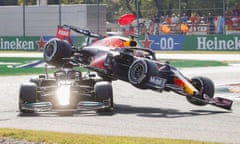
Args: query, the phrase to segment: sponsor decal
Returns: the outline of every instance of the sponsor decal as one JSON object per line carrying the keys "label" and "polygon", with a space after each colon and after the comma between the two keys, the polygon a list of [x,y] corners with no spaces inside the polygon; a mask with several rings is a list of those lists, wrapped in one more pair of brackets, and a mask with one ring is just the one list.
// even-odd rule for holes
{"label": "sponsor decal", "polygon": [[[49,41],[51,38],[55,38],[55,36],[18,36],[2,36],[4,37],[0,37],[0,50],[9,50],[26,51],[43,51],[44,46],[48,40]],[[85,36],[74,36],[70,37],[70,38],[73,45],[77,46],[81,45],[84,41]]]}
{"label": "sponsor decal", "polygon": [[47,41],[44,40],[42,35],[40,38],[41,39],[37,41],[39,51],[43,51],[44,45],[45,45]]}
{"label": "sponsor decal", "polygon": [[166,82],[166,79],[161,78],[157,76],[151,76],[149,80],[149,82],[157,85],[161,87],[164,87]]}
{"label": "sponsor decal", "polygon": [[34,50],[34,41],[32,40],[23,40],[16,37],[15,39],[10,39],[0,38],[0,50]]}
{"label": "sponsor decal", "polygon": [[184,38],[184,35],[147,35],[146,33],[145,37],[141,42],[144,48],[151,48],[153,50],[168,50],[166,51],[173,50],[182,50]]}
{"label": "sponsor decal", "polygon": [[149,38],[147,34],[145,34],[145,39],[141,41],[144,48],[151,48],[151,44],[155,41],[149,39]]}
{"label": "sponsor decal", "polygon": [[239,37],[236,36],[231,39],[219,39],[219,37],[213,37],[213,39],[209,39],[206,37],[197,37],[197,50],[240,50],[240,41]]}

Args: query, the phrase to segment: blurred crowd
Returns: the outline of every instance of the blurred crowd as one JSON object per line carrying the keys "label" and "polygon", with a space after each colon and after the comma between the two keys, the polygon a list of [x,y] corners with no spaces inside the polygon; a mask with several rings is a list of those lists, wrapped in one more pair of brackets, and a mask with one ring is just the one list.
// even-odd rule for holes
{"label": "blurred crowd", "polygon": [[[150,18],[150,20],[144,20],[139,23],[138,26],[136,26],[130,25],[128,29],[124,28],[123,27],[123,32],[126,33],[136,33],[137,31],[141,34],[145,34],[146,33],[150,34],[155,35],[166,33],[174,33],[183,34],[187,32],[186,28],[192,31],[200,31],[200,25],[203,26],[210,26],[208,27],[209,31],[210,34],[212,30],[213,32],[212,28],[213,30],[212,26],[214,21],[214,18],[211,13],[208,13],[208,16],[201,16],[196,13],[193,13],[190,17],[185,14],[187,13],[183,13],[182,16],[181,16],[174,13],[170,16],[169,15],[163,16],[159,16],[157,15]],[[184,24],[185,27],[186,25],[185,30],[181,29]],[[168,29],[169,27],[169,31]]]}
{"label": "blurred crowd", "polygon": [[[148,19],[145,19],[139,22],[138,25],[131,25],[130,24],[128,28],[123,28],[123,32],[129,34],[137,33],[141,34],[145,34],[145,33],[153,35],[164,34],[170,33],[173,34],[178,34],[195,33],[200,34],[198,33],[210,34],[214,34],[216,31],[216,16],[212,15],[211,11],[206,15],[201,15],[196,12],[195,12],[188,16],[185,12],[181,15],[174,13],[170,15],[160,16],[162,15],[155,15]],[[236,25],[240,25],[240,3],[233,8],[234,9],[229,9],[225,14],[225,24],[223,19],[223,25],[226,24],[235,26],[236,24],[236,19],[239,15],[239,20]],[[230,26],[223,26],[223,28],[228,27]],[[224,19],[224,16],[220,16],[223,17]]]}

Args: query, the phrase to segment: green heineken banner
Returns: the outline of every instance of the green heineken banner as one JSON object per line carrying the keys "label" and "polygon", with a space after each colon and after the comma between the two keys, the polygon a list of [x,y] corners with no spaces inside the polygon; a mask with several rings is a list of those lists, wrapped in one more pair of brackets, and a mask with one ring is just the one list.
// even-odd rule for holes
{"label": "green heineken banner", "polygon": [[153,50],[167,51],[178,50],[189,50],[210,51],[239,51],[240,49],[240,35],[147,35],[139,37],[139,41],[142,46],[146,48],[149,48]]}
{"label": "green heineken banner", "polygon": [[39,37],[0,37],[0,50],[17,50],[32,51],[36,51],[37,49],[37,43],[39,39]]}
{"label": "green heineken banner", "polygon": [[[158,51],[188,50],[211,51],[240,51],[240,35],[140,35],[138,39],[139,46],[143,46],[143,47]],[[0,50],[29,51],[42,51],[44,46],[46,42],[56,36],[34,36],[22,37],[8,36],[0,37]],[[79,47],[85,42],[86,38],[85,36],[70,36],[70,40],[73,45]]]}
{"label": "green heineken banner", "polygon": [[[10,36],[6,36],[4,37],[0,37],[0,51],[2,50],[6,50],[23,51],[42,51],[44,46],[46,42],[52,38],[56,37],[54,36],[32,36],[22,37]],[[72,44],[75,46],[80,46],[85,41],[85,37],[83,36],[75,36],[71,37]]]}
{"label": "green heineken banner", "polygon": [[240,36],[238,35],[209,35],[211,36],[205,35],[201,35],[203,36],[186,36],[184,40],[183,49],[184,50],[192,50],[217,51],[240,51]]}

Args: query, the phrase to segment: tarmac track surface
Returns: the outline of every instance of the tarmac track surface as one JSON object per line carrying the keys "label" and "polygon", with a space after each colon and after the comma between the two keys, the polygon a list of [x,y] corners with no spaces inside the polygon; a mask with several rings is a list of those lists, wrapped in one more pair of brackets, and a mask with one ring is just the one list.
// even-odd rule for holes
{"label": "tarmac track surface", "polygon": [[[1,94],[0,109],[1,116],[0,119],[0,127],[19,128],[27,129],[61,131],[66,132],[111,135],[135,136],[188,139],[229,143],[240,143],[239,136],[240,132],[239,128],[239,111],[239,94],[223,93],[217,93],[217,96],[222,96],[231,98],[235,100],[232,113],[212,106],[200,107],[194,106],[186,102],[185,98],[173,93],[159,93],[151,91],[145,91],[139,90],[126,83],[118,81],[113,83],[114,88],[115,114],[111,116],[99,116],[92,112],[71,116],[43,115],[36,117],[17,117],[17,99],[19,87],[21,82],[29,80],[31,76],[22,76],[18,77],[0,77],[1,82],[0,87]],[[227,84],[238,83],[240,82],[239,71],[239,64],[231,67],[206,68],[182,69],[185,74],[191,76],[206,76],[212,78],[219,89],[227,87]],[[239,61],[239,54],[225,55],[215,55],[211,54],[207,55],[175,54],[158,54],[158,58],[187,59],[201,59],[231,61]],[[13,54],[12,56],[24,56],[31,57],[42,56],[42,54],[17,55]],[[1,57],[5,56],[9,57],[9,54],[0,54]]]}
{"label": "tarmac track surface", "polygon": [[[127,83],[119,81],[113,82],[115,107],[115,113],[112,115],[97,115],[93,112],[84,113],[72,116],[43,115],[39,116],[33,116],[19,117],[17,111],[18,95],[20,84],[25,81],[29,81],[32,76],[13,76],[11,77],[0,77],[0,116],[0,127],[5,128],[14,128],[55,131],[78,133],[123,136],[135,136],[148,137],[169,138],[186,139],[230,143],[240,143],[240,103],[238,97],[234,99],[234,103],[232,112],[211,106],[198,107],[190,104],[186,101],[185,97],[180,96],[171,92],[166,92],[160,93],[148,90],[140,90]],[[240,78],[239,76],[240,70],[239,66],[232,66],[228,67],[206,68],[189,68],[180,70],[189,77],[196,76],[206,76],[211,78],[216,84],[216,88],[221,87],[225,87],[227,83],[235,83],[240,82]],[[216,96],[220,95],[229,96],[226,94],[217,92]]]}

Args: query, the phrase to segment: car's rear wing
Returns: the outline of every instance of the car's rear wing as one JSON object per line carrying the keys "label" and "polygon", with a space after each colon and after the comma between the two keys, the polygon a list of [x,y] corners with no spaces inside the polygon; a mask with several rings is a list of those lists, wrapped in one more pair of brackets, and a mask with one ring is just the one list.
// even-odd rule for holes
{"label": "car's rear wing", "polygon": [[95,38],[99,40],[100,39],[104,38],[104,36],[98,33],[96,33],[89,31],[90,30],[80,28],[76,26],[68,25],[65,24],[61,26],[64,30],[64,28],[67,29],[72,30],[76,32],[77,33],[87,36],[87,40],[85,44],[88,45],[91,43],[90,37],[91,38]]}
{"label": "car's rear wing", "polygon": [[80,28],[76,26],[73,26],[64,24],[63,27],[69,28],[70,29],[78,33],[91,37],[96,38],[100,38],[100,39],[104,37],[105,36],[103,36],[100,34],[89,31],[90,30]]}

